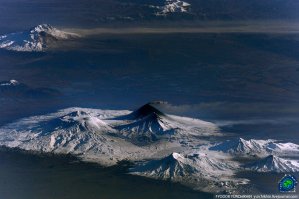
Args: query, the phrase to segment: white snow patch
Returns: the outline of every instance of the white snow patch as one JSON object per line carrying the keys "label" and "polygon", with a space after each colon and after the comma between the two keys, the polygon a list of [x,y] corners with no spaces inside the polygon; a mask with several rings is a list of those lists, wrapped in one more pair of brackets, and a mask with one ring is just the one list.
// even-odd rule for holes
{"label": "white snow patch", "polygon": [[188,3],[184,1],[178,0],[166,0],[164,6],[159,6],[157,7],[161,10],[155,14],[158,15],[166,15],[172,13],[186,13],[188,12],[191,5],[191,4]]}

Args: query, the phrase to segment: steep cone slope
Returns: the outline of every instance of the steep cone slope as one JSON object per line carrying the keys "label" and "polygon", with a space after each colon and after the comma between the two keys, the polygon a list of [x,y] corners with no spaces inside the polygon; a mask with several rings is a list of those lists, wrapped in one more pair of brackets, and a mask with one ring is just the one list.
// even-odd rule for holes
{"label": "steep cone slope", "polygon": [[166,114],[154,107],[154,103],[149,103],[134,111],[129,114],[115,118],[119,120],[127,121],[121,124],[114,127],[125,137],[129,139],[138,144],[143,144],[153,142],[162,139],[178,138],[196,136],[208,135],[210,136],[217,135],[218,128],[214,124],[207,122],[191,118],[182,117],[171,115]]}
{"label": "steep cone slope", "polygon": [[150,161],[145,164],[136,167],[131,170],[132,173],[137,173],[141,175],[147,176],[155,178],[166,179],[170,179],[174,178],[183,177],[187,175],[191,175],[192,173],[196,172],[196,168],[194,168],[190,165],[188,163],[184,156],[183,156],[178,153],[172,153],[172,154],[160,160],[156,160]]}
{"label": "steep cone slope", "polygon": [[147,103],[131,113],[130,114],[118,117],[115,119],[126,120],[139,120],[144,118],[150,115],[155,114],[159,116],[165,116],[165,114],[156,108],[154,107],[154,103]]}

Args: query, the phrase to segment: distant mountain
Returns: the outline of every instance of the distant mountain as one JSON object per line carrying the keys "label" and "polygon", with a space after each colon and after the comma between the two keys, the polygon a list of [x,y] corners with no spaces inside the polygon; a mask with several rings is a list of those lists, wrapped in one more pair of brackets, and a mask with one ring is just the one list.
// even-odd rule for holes
{"label": "distant mountain", "polygon": [[17,86],[21,84],[16,80],[8,80],[10,81],[6,81],[0,82],[0,86],[3,87],[8,86],[6,87],[13,86]]}
{"label": "distant mountain", "polygon": [[191,5],[188,3],[184,1],[178,0],[165,0],[165,2],[163,6],[157,6],[157,7],[160,11],[157,12],[156,15],[162,15],[167,16],[168,14],[175,13],[188,13],[190,9]]}
{"label": "distant mountain", "polygon": [[[276,21],[278,25],[290,22],[296,22],[299,18],[299,12],[298,14],[299,5],[298,1],[294,0],[210,0],[108,0],[93,0],[92,5],[93,9],[89,8],[91,4],[85,3],[81,4],[79,1],[73,2],[73,7],[78,16],[82,16],[78,22],[74,17],[73,22],[66,13],[65,17],[69,19],[70,24],[75,24],[86,27],[96,27],[109,26],[115,21],[117,26],[136,25],[148,25],[152,26],[167,25],[167,22],[175,22],[169,24],[175,27],[176,22],[182,21],[181,25],[196,26],[200,25],[192,22],[197,21],[232,21],[239,22],[241,26],[245,20],[252,21],[260,20],[265,22],[269,20]],[[36,42],[27,42],[29,47],[23,48],[24,42],[21,40],[15,39],[13,35],[9,35],[11,39],[7,40],[1,39],[1,44],[3,48],[10,45],[10,41],[18,40],[20,44],[15,46],[21,46],[22,51],[34,49],[40,50],[40,44],[34,47]],[[65,7],[69,6],[67,2],[60,2],[56,4],[53,2],[53,6],[57,5],[57,7],[61,6]],[[54,20],[51,16],[47,16],[44,20]],[[26,41],[31,41],[30,37],[25,36]],[[3,13],[3,16],[8,15],[8,11]],[[25,37],[21,34],[16,34],[20,37]],[[46,7],[41,8],[42,13]],[[18,48],[12,45],[11,48]],[[20,6],[25,5],[21,2]]]}
{"label": "distant mountain", "polygon": [[245,167],[246,169],[255,171],[260,172],[275,172],[279,173],[284,172],[299,172],[299,160],[290,160],[281,158],[273,155],[270,155],[258,161],[253,163],[247,164]]}
{"label": "distant mountain", "polygon": [[47,24],[43,24],[32,28],[30,30],[21,32],[13,33],[8,34],[0,36],[0,48],[13,51],[32,52],[40,52],[44,51],[48,48],[55,45],[58,41],[62,40],[66,40],[78,37],[78,35],[77,34],[65,32],[57,29]]}
{"label": "distant mountain", "polygon": [[29,89],[30,88],[26,85],[17,81],[18,80],[10,80],[8,81],[4,81],[0,82],[0,97],[15,97],[22,96],[24,92],[25,91]]}
{"label": "distant mountain", "polygon": [[257,140],[253,139],[247,140],[241,138],[237,138],[239,139],[229,140],[215,145],[210,147],[209,150],[220,151],[236,155],[251,155],[264,156],[268,154],[289,154],[298,155],[299,153],[299,145],[298,145],[291,143],[279,143],[278,141],[272,140]]}
{"label": "distant mountain", "polygon": [[122,10],[118,10],[115,12],[121,13],[122,17],[118,16],[112,18],[115,20],[120,19],[124,20],[125,19],[132,21],[132,20],[136,21],[141,20],[154,20],[159,19],[157,20],[166,19],[178,19],[182,18],[183,19],[192,15],[191,12],[192,5],[186,1],[178,0],[125,0],[121,1],[121,5]]}
{"label": "distant mountain", "polygon": [[23,83],[21,83],[16,80],[11,80],[7,81],[4,81],[0,82],[0,98],[5,99],[17,99],[21,100],[31,98],[40,99],[38,98],[43,98],[56,97],[61,95],[61,94],[58,90],[50,88],[46,88],[42,87],[33,88]]}
{"label": "distant mountain", "polygon": [[121,6],[113,6],[118,9],[112,11],[117,14],[110,13],[106,20],[136,20],[134,21],[143,20],[172,20],[176,21],[179,20],[202,20],[206,21],[210,20],[231,21],[254,20],[294,20],[299,18],[299,15],[297,11],[299,7],[299,2],[292,0],[266,0],[262,1],[258,0],[226,0],[228,1],[220,0],[147,0],[119,0]]}

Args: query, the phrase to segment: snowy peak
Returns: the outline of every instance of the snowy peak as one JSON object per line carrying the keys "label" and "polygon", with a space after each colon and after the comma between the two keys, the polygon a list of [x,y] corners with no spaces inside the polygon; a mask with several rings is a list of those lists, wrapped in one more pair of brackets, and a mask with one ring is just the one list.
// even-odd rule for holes
{"label": "snowy peak", "polygon": [[31,98],[35,99],[39,99],[44,98],[42,99],[47,99],[50,97],[57,97],[61,95],[61,93],[57,90],[51,88],[41,87],[34,88],[16,80],[12,79],[12,80],[0,82],[0,98],[9,99],[20,99],[18,98],[26,99]]}
{"label": "snowy peak", "polygon": [[118,129],[124,137],[126,137],[132,140],[137,143],[141,143],[142,144],[151,142],[156,141],[161,137],[168,135],[174,134],[174,130],[163,117],[154,112],[153,112],[142,118],[143,119],[134,120],[130,123],[117,126],[116,129]]}
{"label": "snowy peak", "polygon": [[16,80],[8,80],[10,81],[6,81],[0,82],[0,86],[16,86],[21,84]]}
{"label": "snowy peak", "polygon": [[290,160],[281,158],[274,155],[270,155],[256,162],[249,164],[245,166],[246,169],[253,170],[259,172],[278,172],[276,173],[285,172],[299,172],[299,161],[295,160]]}
{"label": "snowy peak", "polygon": [[28,90],[29,88],[28,86],[15,80],[10,80],[8,81],[4,81],[0,82],[0,97],[4,97],[9,96],[9,97],[14,96],[22,96],[24,90]]}
{"label": "snowy peak", "polygon": [[248,140],[248,141],[242,138],[239,138],[236,142],[234,148],[235,146],[235,151],[243,153],[245,152],[246,153],[250,153],[252,151],[261,151],[262,148],[261,143],[254,140]]}
{"label": "snowy peak", "polygon": [[159,133],[162,131],[165,131],[170,129],[163,117],[155,113],[152,113],[148,115],[139,120],[138,120],[126,125],[121,126],[124,127],[124,126],[129,127],[142,127],[138,130],[142,130],[142,132],[147,132],[147,131]]}
{"label": "snowy peak", "polygon": [[177,160],[182,159],[183,159],[183,155],[182,157],[179,153],[175,153],[175,152],[171,154],[171,156],[172,158]]}
{"label": "snowy peak", "polygon": [[109,130],[110,128],[105,122],[96,117],[94,117],[85,112],[81,110],[77,110],[59,118],[60,121],[63,121],[59,124],[63,125],[58,128],[64,129],[73,128],[78,128],[82,131],[88,131],[95,132],[103,130]]}
{"label": "snowy peak", "polygon": [[144,105],[138,109],[126,115],[116,117],[111,119],[120,121],[121,124],[114,127],[126,138],[128,138],[136,144],[144,144],[153,142],[158,140],[165,139],[169,140],[171,139],[175,139],[178,137],[203,136],[219,136],[218,130],[217,126],[211,123],[196,119],[165,114],[156,107],[156,105],[166,102],[152,102]]}
{"label": "snowy peak", "polygon": [[85,112],[81,110],[76,110],[60,117],[54,118],[46,122],[42,122],[38,125],[33,128],[33,130],[37,130],[41,132],[44,135],[52,134],[59,131],[64,132],[71,132],[80,134],[80,133],[84,132],[88,132],[97,133],[110,131],[112,129],[105,122],[96,117],[94,117]]}
{"label": "snowy peak", "polygon": [[210,150],[220,151],[237,154],[249,154],[259,152],[261,152],[262,148],[263,148],[259,142],[255,140],[248,140],[248,141],[242,138],[238,138],[238,139],[226,141],[210,148]]}
{"label": "snowy peak", "polygon": [[30,32],[32,37],[39,36],[39,37],[43,37],[50,36],[58,40],[61,39],[67,39],[75,37],[78,37],[78,35],[73,33],[69,33],[59,30],[48,24],[42,24],[35,27],[31,28]]}
{"label": "snowy peak", "polygon": [[40,24],[42,25],[38,25],[35,27],[31,28],[30,32],[33,33],[37,32],[38,33],[44,32],[48,33],[57,31],[57,29],[56,29],[50,25],[48,24]]}
{"label": "snowy peak", "polygon": [[127,115],[117,118],[129,121],[127,123],[116,126],[115,128],[120,131],[123,136],[132,140],[136,143],[142,144],[152,142],[158,140],[160,136],[168,135],[174,133],[174,131],[169,123],[167,116],[159,110],[155,108],[153,103],[149,103],[144,105],[138,109]]}
{"label": "snowy peak", "polygon": [[0,48],[13,51],[32,52],[32,51],[39,52],[44,51],[51,46],[55,45],[58,41],[70,39],[78,37],[78,35],[77,34],[65,32],[57,29],[48,24],[42,24],[32,28],[28,31],[13,33],[5,35],[0,36]]}
{"label": "snowy peak", "polygon": [[135,174],[142,175],[154,178],[165,179],[174,179],[190,175],[195,172],[195,168],[192,168],[192,166],[185,163],[186,162],[185,157],[178,153],[173,153],[168,156],[159,160],[153,160],[140,165],[132,169],[131,168],[131,173]]}
{"label": "snowy peak", "polygon": [[131,170],[133,174],[141,175],[161,179],[169,179],[176,180],[182,177],[190,177],[194,179],[202,178],[209,179],[214,179],[221,176],[228,176],[234,174],[234,170],[238,167],[237,163],[231,161],[227,159],[219,159],[210,157],[206,154],[198,153],[187,155],[183,155],[179,153],[174,152],[168,156],[159,160],[154,160],[143,163],[137,166]]}
{"label": "snowy peak", "polygon": [[165,158],[169,163],[184,163],[185,161],[185,157],[182,155],[178,153],[174,152],[173,153],[169,155],[169,156]]}
{"label": "snowy peak", "polygon": [[156,14],[159,15],[167,15],[171,13],[187,13],[189,10],[191,5],[188,3],[184,1],[178,0],[166,0],[164,6],[159,7],[160,11]]}
{"label": "snowy peak", "polygon": [[81,110],[78,110],[74,111],[62,117],[64,119],[71,118],[75,118],[83,116],[85,116],[85,117],[89,115],[87,112]]}

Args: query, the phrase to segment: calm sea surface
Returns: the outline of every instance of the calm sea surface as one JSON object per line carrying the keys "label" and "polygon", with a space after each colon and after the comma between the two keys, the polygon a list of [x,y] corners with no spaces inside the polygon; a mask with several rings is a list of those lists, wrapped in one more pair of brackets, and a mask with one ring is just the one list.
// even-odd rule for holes
{"label": "calm sea surface", "polygon": [[181,185],[168,182],[163,182],[125,174],[125,171],[119,168],[103,168],[93,164],[81,163],[69,157],[50,157],[30,155],[17,152],[7,152],[0,151],[0,198],[3,199],[138,199],[142,198],[149,199],[163,199],[167,198],[180,199],[214,198],[209,194],[194,191]]}

